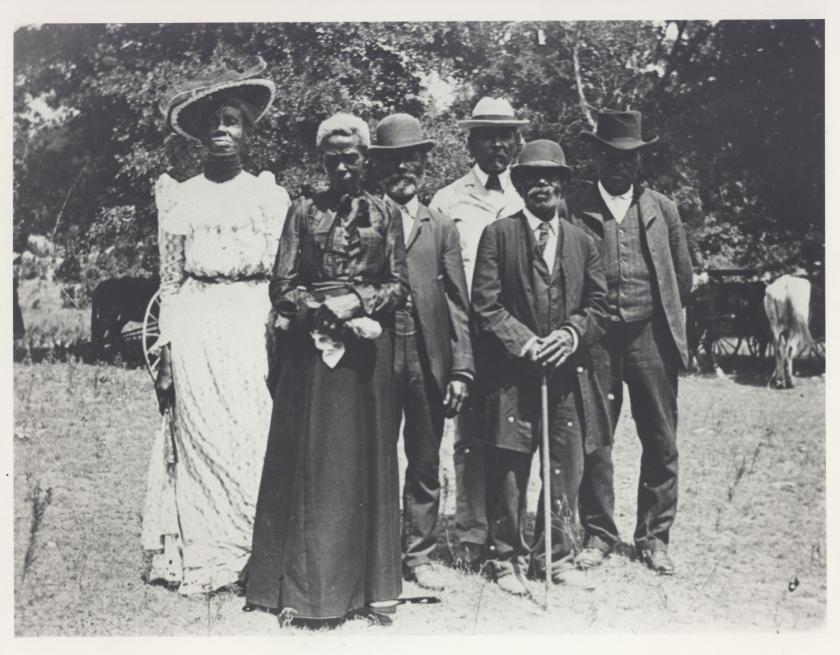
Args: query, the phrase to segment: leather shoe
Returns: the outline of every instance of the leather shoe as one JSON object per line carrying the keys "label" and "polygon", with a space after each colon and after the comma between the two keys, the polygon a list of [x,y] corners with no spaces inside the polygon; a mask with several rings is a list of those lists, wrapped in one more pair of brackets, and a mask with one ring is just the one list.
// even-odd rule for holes
{"label": "leather shoe", "polygon": [[601,565],[607,557],[609,552],[596,546],[586,546],[575,558],[574,563],[577,568],[583,570],[594,568]]}
{"label": "leather shoe", "polygon": [[479,544],[475,544],[467,542],[462,542],[455,545],[453,549],[454,561],[455,567],[464,570],[478,572],[481,568],[485,560],[484,547]]}
{"label": "leather shoe", "polygon": [[521,573],[519,567],[514,565],[513,567],[495,571],[495,580],[500,589],[514,596],[524,596],[528,595],[528,590]]}
{"label": "leather shoe", "polygon": [[644,563],[652,570],[661,575],[674,575],[675,571],[675,566],[668,555],[667,550],[663,545],[653,546],[648,545],[638,549],[639,559]]}
{"label": "leather shoe", "polygon": [[414,582],[423,589],[434,591],[442,591],[446,587],[440,570],[434,565],[430,563],[424,563],[410,569],[406,576],[407,579]]}
{"label": "leather shoe", "polygon": [[589,575],[584,571],[576,568],[570,564],[563,568],[553,570],[552,575],[552,583],[567,587],[588,590],[594,590],[595,586]]}

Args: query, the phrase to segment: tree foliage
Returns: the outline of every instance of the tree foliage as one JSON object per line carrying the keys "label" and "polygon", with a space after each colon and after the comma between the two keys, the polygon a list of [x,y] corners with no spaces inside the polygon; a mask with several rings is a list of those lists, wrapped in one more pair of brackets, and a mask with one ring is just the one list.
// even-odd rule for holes
{"label": "tree foliage", "polygon": [[[182,81],[240,64],[248,55],[259,54],[268,62],[267,75],[277,83],[278,97],[251,139],[247,169],[273,171],[292,195],[321,181],[313,139],[319,121],[338,110],[354,111],[373,124],[392,110],[419,115],[437,142],[425,196],[462,173],[470,165],[462,133],[455,124],[482,94],[505,95],[532,124],[523,132],[526,138],[550,137],[561,141],[576,171],[576,184],[592,176],[588,153],[578,134],[591,128],[593,113],[600,108],[638,108],[645,116],[645,135],[662,134],[662,142],[645,156],[645,181],[676,199],[689,226],[700,264],[755,264],[796,259],[800,242],[822,243],[824,216],[824,25],[818,21],[728,21],[716,22],[660,22],[331,23],[47,25],[22,27],[15,32],[14,225],[17,241],[32,232],[55,234],[74,253],[94,263],[109,254],[120,263],[101,267],[150,272],[155,267],[154,181],[164,170],[181,180],[200,171],[201,148],[167,131],[156,105],[165,90]],[[450,94],[430,94],[425,85],[432,74],[450,84]]]}

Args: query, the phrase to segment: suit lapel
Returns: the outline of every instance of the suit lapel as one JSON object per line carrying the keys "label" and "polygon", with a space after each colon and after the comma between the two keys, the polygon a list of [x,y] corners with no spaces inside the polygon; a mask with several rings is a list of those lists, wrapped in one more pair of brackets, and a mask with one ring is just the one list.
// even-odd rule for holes
{"label": "suit lapel", "polygon": [[405,246],[407,252],[409,251],[425,226],[422,224],[430,222],[430,215],[427,209],[421,204],[418,210],[417,215],[412,222],[412,228],[410,233],[407,238]]}
{"label": "suit lapel", "polygon": [[517,242],[524,245],[516,248],[519,271],[519,277],[527,299],[527,307],[529,314],[531,326],[536,326],[537,322],[534,307],[534,295],[533,282],[536,241],[531,231],[526,217],[522,211],[517,214],[520,233]]}
{"label": "suit lapel", "polygon": [[644,189],[639,189],[637,197],[638,209],[640,214],[641,220],[645,230],[649,229],[659,214],[658,208],[651,195],[644,193]]}
{"label": "suit lapel", "polygon": [[604,212],[608,211],[599,193],[596,185],[592,185],[585,195],[581,204],[580,212],[584,222],[598,234],[602,239],[604,232]]}
{"label": "suit lapel", "polygon": [[558,235],[557,252],[554,269],[552,277],[553,284],[559,277],[563,286],[563,293],[565,317],[571,316],[572,311],[570,296],[569,273],[566,266],[566,262],[570,262],[573,256],[569,241],[566,237],[566,228],[561,219]]}

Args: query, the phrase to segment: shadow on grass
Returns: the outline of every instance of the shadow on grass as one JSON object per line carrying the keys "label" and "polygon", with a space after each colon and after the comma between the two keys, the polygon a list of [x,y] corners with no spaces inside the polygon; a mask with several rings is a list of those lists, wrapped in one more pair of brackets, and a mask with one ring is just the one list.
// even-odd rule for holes
{"label": "shadow on grass", "polygon": [[[770,357],[761,358],[741,354],[717,358],[723,374],[737,384],[756,387],[767,387],[774,365],[774,359]],[[825,374],[825,359],[808,352],[802,357],[796,359],[794,365],[795,378],[803,378],[818,377]],[[688,371],[685,375],[713,378],[717,377],[714,372],[700,371]]]}

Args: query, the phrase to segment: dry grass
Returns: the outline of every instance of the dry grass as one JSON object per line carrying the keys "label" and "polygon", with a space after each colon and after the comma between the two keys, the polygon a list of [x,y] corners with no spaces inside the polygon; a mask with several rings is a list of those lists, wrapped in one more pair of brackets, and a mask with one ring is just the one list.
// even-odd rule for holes
{"label": "dry grass", "polygon": [[[533,599],[512,600],[480,575],[452,572],[453,583],[438,605],[410,605],[400,608],[392,634],[456,634],[518,632],[691,631],[704,630],[789,631],[819,627],[825,618],[825,386],[821,377],[801,379],[795,391],[775,391],[723,378],[686,377],[681,382],[681,502],[671,546],[679,574],[670,579],[657,577],[624,555],[613,555],[601,569],[589,574],[597,585],[594,591],[554,589],[552,613],[541,610],[542,584],[533,583]],[[70,363],[15,366],[15,630],[18,635],[213,635],[297,633],[267,613],[241,613],[243,599],[230,591],[192,599],[142,582],[143,560],[139,536],[146,467],[157,416],[150,380],[144,371]],[[616,445],[617,522],[626,540],[632,533],[635,516],[635,486],[640,452],[629,416],[624,416]],[[357,620],[338,629],[341,634],[374,630]],[[419,595],[421,590],[406,582],[405,595]],[[451,515],[455,498],[448,492],[445,509]],[[454,480],[450,464],[443,470],[447,480]],[[532,508],[538,491],[536,481],[532,487]]]}

